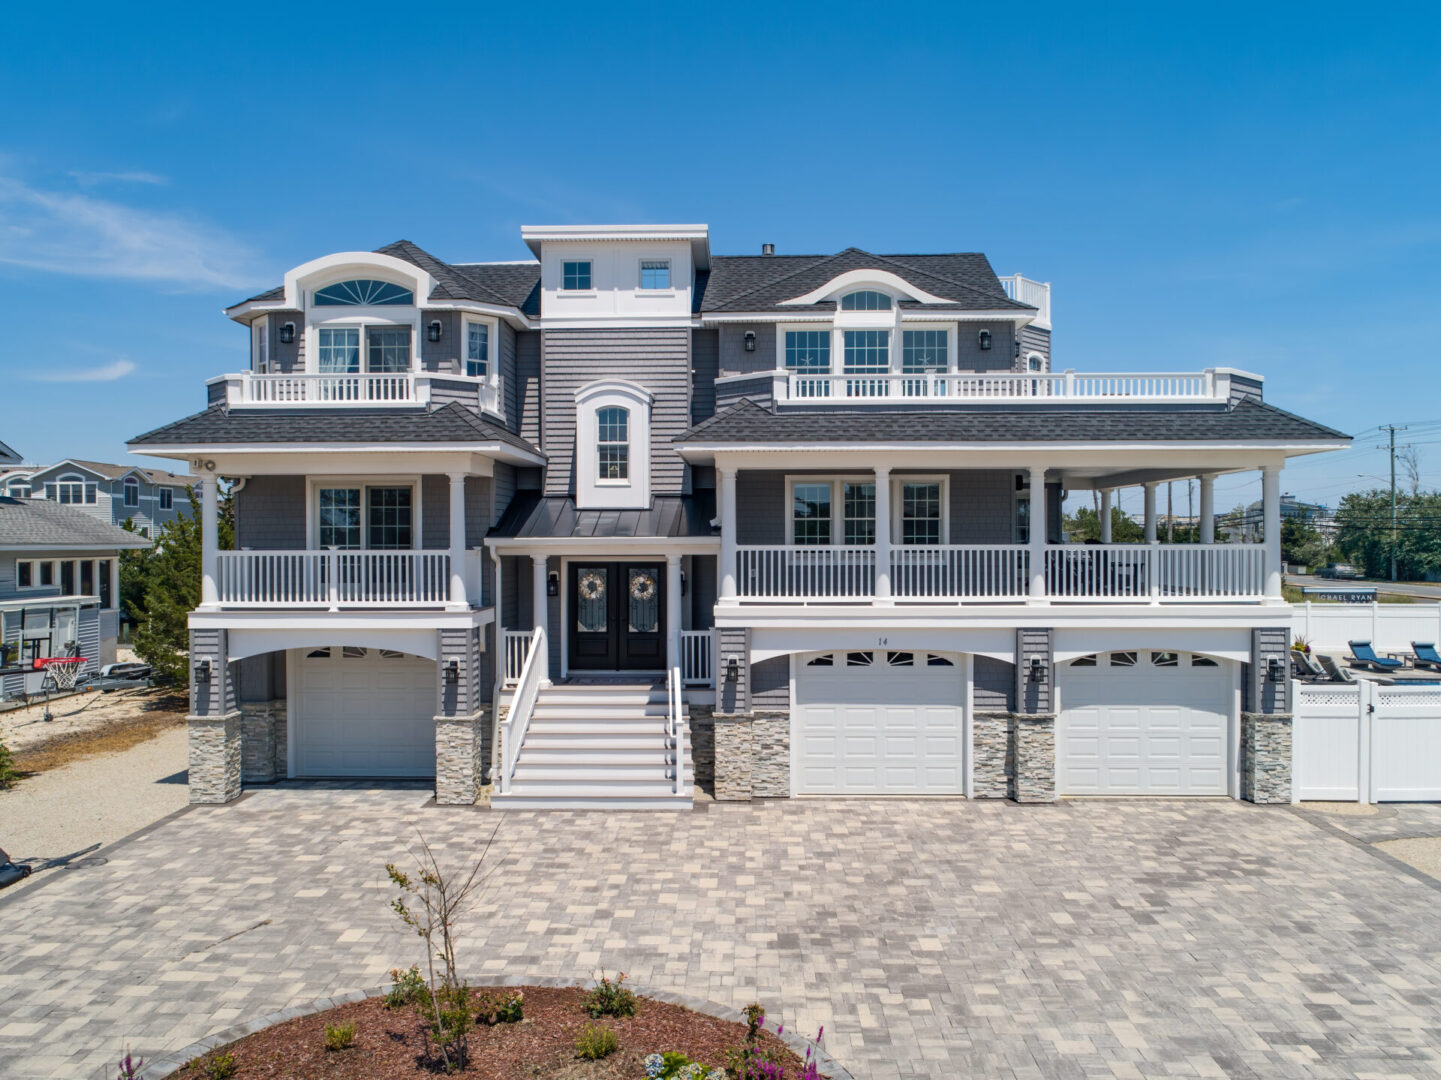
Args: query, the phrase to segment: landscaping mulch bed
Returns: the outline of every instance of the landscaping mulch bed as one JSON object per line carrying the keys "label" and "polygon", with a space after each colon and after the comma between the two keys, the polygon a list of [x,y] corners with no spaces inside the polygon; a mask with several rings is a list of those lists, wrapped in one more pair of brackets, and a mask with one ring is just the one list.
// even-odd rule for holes
{"label": "landscaping mulch bed", "polygon": [[[591,1021],[581,1005],[587,992],[578,988],[518,987],[524,994],[524,1020],[475,1028],[469,1039],[470,1060],[467,1069],[454,1075],[480,1080],[644,1080],[644,1057],[653,1052],[678,1051],[711,1067],[725,1066],[726,1051],[743,1043],[746,1027],[640,996],[634,1017],[605,1017],[593,1022],[610,1026],[618,1035],[619,1049],[601,1061],[583,1061],[575,1057],[575,1040],[582,1027]],[[388,1010],[378,997],[275,1025],[191,1062],[172,1075],[179,1080],[210,1080],[207,1062],[218,1052],[235,1054],[234,1080],[391,1080],[442,1075],[437,1061],[428,1058],[422,1022],[412,1007]],[[324,1028],[349,1021],[356,1025],[355,1043],[343,1051],[325,1050]],[[772,1035],[762,1037],[791,1060],[797,1076],[802,1062]]]}

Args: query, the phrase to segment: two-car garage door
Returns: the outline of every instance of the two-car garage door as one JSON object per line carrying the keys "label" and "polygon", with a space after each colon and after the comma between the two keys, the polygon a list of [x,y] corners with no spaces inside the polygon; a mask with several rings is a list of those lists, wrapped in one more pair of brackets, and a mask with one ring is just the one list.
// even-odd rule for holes
{"label": "two-car garage door", "polygon": [[436,665],[433,661],[397,651],[338,646],[294,652],[296,700],[294,774],[303,777],[429,777],[435,774]]}

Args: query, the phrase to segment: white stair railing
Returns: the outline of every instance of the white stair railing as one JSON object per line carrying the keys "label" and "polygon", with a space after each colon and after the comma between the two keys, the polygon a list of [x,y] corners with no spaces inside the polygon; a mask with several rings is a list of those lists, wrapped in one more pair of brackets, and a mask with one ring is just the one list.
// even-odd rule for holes
{"label": "white stair railing", "polygon": [[678,797],[685,798],[687,793],[685,784],[686,726],[683,712],[682,677],[680,667],[669,668],[667,682],[668,722],[668,736],[675,755],[675,773],[674,794]]}
{"label": "white stair railing", "polygon": [[714,686],[713,656],[714,650],[714,630],[681,630],[682,677],[684,685],[706,686]]}
{"label": "white stair railing", "polygon": [[513,775],[540,689],[541,669],[539,658],[547,647],[544,628],[536,627],[531,636],[530,643],[506,720],[502,726],[502,764],[498,781],[501,795],[510,793]]}
{"label": "white stair railing", "polygon": [[514,687],[520,680],[527,656],[528,645],[532,636],[532,631],[520,630],[507,630],[503,632],[504,654],[504,669],[503,686],[507,688]]}

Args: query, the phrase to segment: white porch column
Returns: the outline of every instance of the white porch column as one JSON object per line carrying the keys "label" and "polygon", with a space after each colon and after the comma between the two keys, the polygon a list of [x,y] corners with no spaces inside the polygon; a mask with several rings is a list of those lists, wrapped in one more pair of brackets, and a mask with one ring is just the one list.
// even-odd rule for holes
{"label": "white porch column", "polygon": [[466,477],[464,473],[449,473],[449,552],[450,568],[449,599],[451,604],[464,607],[469,605],[465,574],[466,569],[465,486]]}
{"label": "white porch column", "polygon": [[1144,539],[1146,543],[1155,543],[1157,538],[1156,494],[1157,483],[1145,483],[1144,488]]}
{"label": "white porch column", "polygon": [[[545,555],[532,555],[533,573],[532,596],[533,621],[536,628],[544,629],[548,639],[550,632],[548,621],[547,571]],[[548,682],[550,677],[548,666],[549,648],[547,647],[537,659],[540,679],[544,683]]]}
{"label": "white porch column", "polygon": [[[202,585],[201,606],[213,607],[218,605],[218,476],[212,472],[205,472],[202,478]],[[119,605],[118,592],[115,599]]]}
{"label": "white porch column", "polygon": [[736,469],[723,467],[720,471],[721,520],[720,597],[722,601],[735,599],[737,594],[737,532],[736,509]]}
{"label": "white porch column", "polygon": [[1265,597],[1279,599],[1282,595],[1280,490],[1280,467],[1268,466],[1262,469],[1262,501],[1264,538]]}
{"label": "white porch column", "polygon": [[875,496],[875,560],[874,596],[877,602],[890,604],[892,595],[891,566],[892,533],[891,526],[890,466],[877,466],[874,470]]}
{"label": "white porch column", "polygon": [[1202,474],[1200,478],[1199,537],[1200,543],[1212,545],[1215,541],[1214,500],[1215,474]]}
{"label": "white porch column", "polygon": [[118,552],[116,556],[109,560],[110,587],[111,607],[117,610],[121,608],[119,570],[120,559]]}
{"label": "white porch column", "polygon": [[1029,469],[1030,493],[1029,524],[1030,591],[1031,599],[1043,599],[1047,595],[1045,562],[1047,529],[1047,495],[1045,487],[1045,467],[1033,465]]}
{"label": "white porch column", "polygon": [[681,664],[682,597],[681,592],[681,574],[682,556],[678,554],[667,555],[666,600],[667,647],[667,668],[674,668]]}
{"label": "white porch column", "polygon": [[1112,493],[1111,489],[1102,489],[1100,495],[1100,541],[1103,545],[1112,543],[1112,511],[1111,507]]}

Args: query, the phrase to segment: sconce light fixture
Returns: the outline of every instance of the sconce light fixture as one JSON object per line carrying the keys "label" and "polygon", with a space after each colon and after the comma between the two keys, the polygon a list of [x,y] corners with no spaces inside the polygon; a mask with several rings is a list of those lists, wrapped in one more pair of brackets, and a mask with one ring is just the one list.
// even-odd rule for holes
{"label": "sconce light fixture", "polygon": [[729,657],[726,666],[725,681],[732,683],[738,682],[739,675],[738,660],[734,657]]}
{"label": "sconce light fixture", "polygon": [[442,325],[439,320],[433,320],[428,324],[427,333],[427,340],[433,343],[441,341]]}
{"label": "sconce light fixture", "polygon": [[207,684],[212,681],[212,671],[213,663],[210,658],[203,658],[196,663],[194,671],[194,679],[196,683],[202,683]]}
{"label": "sconce light fixture", "polygon": [[1046,666],[1041,658],[1033,656],[1030,661],[1028,677],[1030,682],[1037,683],[1044,683],[1046,680]]}
{"label": "sconce light fixture", "polygon": [[978,333],[978,342],[980,350],[990,350],[992,346],[992,332],[988,329],[981,329]]}
{"label": "sconce light fixture", "polygon": [[294,322],[287,322],[282,324],[279,330],[279,339],[282,344],[291,344],[294,342],[296,329]]}
{"label": "sconce light fixture", "polygon": [[1273,656],[1268,658],[1267,663],[1267,677],[1270,682],[1280,682],[1284,681],[1285,673],[1285,665],[1283,660],[1278,656]]}
{"label": "sconce light fixture", "polygon": [[458,659],[452,657],[446,661],[444,669],[444,680],[447,685],[457,685],[459,681],[459,663]]}
{"label": "sconce light fixture", "polygon": [[559,594],[559,575],[555,572],[550,572],[547,576],[547,584],[546,588],[548,597],[557,597]]}
{"label": "sconce light fixture", "polygon": [[756,333],[753,331],[746,331],[744,334],[744,351],[751,352],[756,351]]}
{"label": "sconce light fixture", "polygon": [[687,576],[683,570],[680,575],[680,583],[681,595],[685,596],[687,593],[688,584],[687,580]]}

